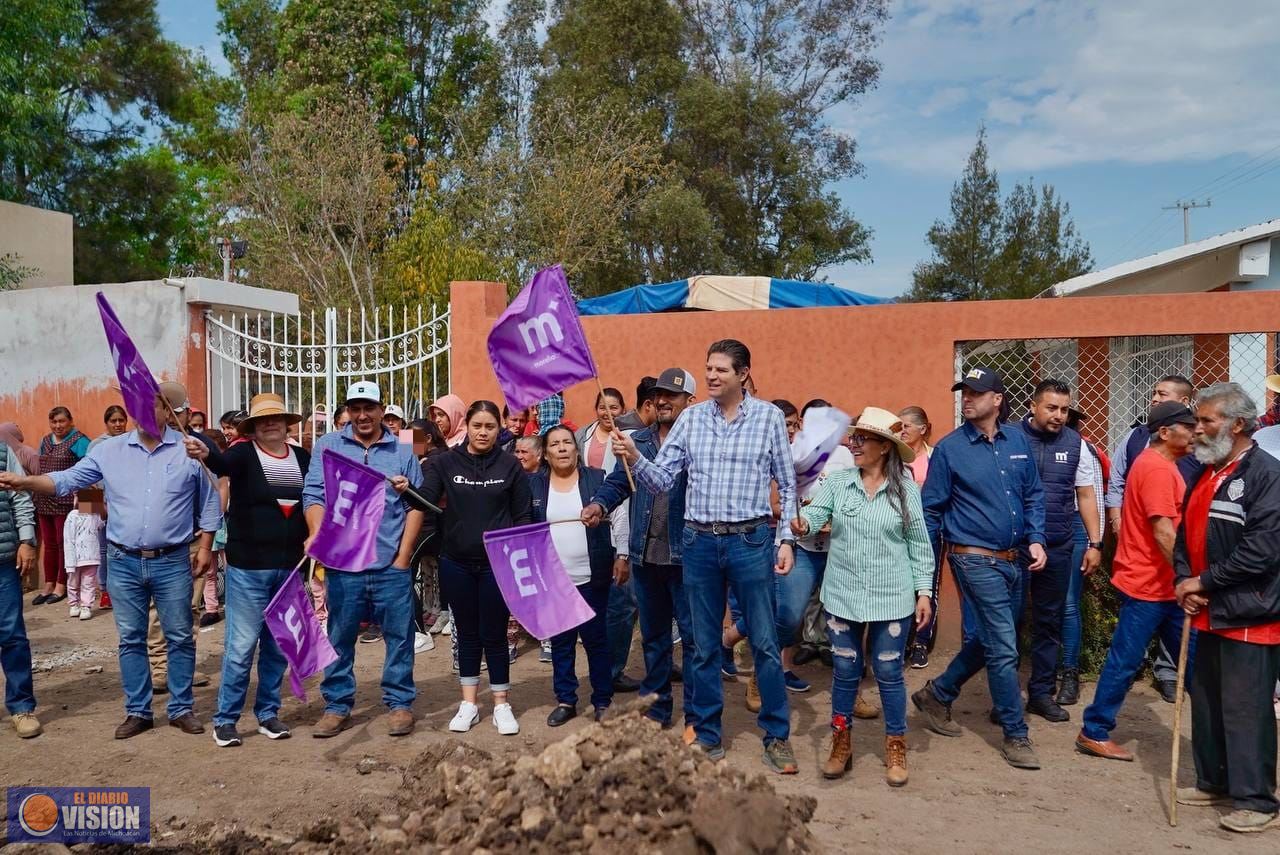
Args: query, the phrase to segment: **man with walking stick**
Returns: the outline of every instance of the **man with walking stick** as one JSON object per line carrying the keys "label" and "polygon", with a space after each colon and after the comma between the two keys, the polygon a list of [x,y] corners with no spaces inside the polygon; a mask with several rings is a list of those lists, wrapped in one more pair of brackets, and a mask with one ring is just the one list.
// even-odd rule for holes
{"label": "man with walking stick", "polygon": [[1220,826],[1236,832],[1257,832],[1280,827],[1280,802],[1276,799],[1277,735],[1272,706],[1272,688],[1280,674],[1280,461],[1260,451],[1252,436],[1257,425],[1258,407],[1237,383],[1216,383],[1199,395],[1194,454],[1207,467],[1189,492],[1174,554],[1177,600],[1199,631],[1192,685],[1192,744],[1196,773],[1196,786],[1176,789],[1176,802],[1193,806],[1232,805],[1235,810],[1220,818]]}

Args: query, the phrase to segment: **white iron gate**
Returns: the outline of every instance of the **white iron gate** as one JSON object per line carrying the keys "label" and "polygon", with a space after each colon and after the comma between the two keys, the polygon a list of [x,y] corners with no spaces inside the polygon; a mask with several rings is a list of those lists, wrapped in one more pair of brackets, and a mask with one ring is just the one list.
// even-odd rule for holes
{"label": "white iron gate", "polygon": [[420,304],[416,309],[385,307],[368,314],[330,308],[305,314],[206,314],[206,338],[209,422],[230,410],[246,409],[252,396],[265,391],[282,395],[289,410],[315,416],[315,431],[322,434],[329,428],[328,416],[341,401],[348,383],[364,378],[379,383],[385,403],[401,405],[410,419],[424,415],[431,402],[449,391],[450,309],[431,306],[425,311]]}

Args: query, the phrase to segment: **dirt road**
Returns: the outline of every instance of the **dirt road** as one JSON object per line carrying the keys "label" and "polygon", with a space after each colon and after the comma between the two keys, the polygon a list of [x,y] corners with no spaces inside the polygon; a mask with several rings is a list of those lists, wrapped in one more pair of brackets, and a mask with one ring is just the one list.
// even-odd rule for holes
{"label": "dirt road", "polygon": [[[1172,709],[1147,687],[1137,687],[1122,712],[1116,738],[1139,754],[1132,765],[1087,758],[1071,751],[1082,706],[1072,708],[1073,722],[1054,726],[1033,718],[1031,734],[1045,767],[1039,772],[1014,771],[998,756],[999,730],[986,722],[986,681],[974,680],[955,708],[965,736],[950,740],[924,732],[910,712],[910,785],[893,791],[883,783],[881,722],[860,720],[854,727],[855,765],[850,777],[835,783],[823,781],[817,771],[827,746],[829,671],[816,664],[800,670],[815,686],[809,694],[792,696],[793,743],[802,768],[799,776],[771,779],[781,792],[816,796],[819,806],[810,828],[830,852],[921,850],[942,853],[1200,852],[1275,853],[1280,847],[1280,830],[1246,837],[1218,829],[1216,809],[1181,808],[1179,828],[1167,827],[1166,808]],[[7,728],[0,732],[0,785],[150,785],[158,843],[201,838],[212,825],[237,825],[258,832],[289,832],[325,816],[340,817],[356,804],[375,805],[397,793],[404,767],[427,747],[443,741],[458,696],[446,639],[416,660],[418,730],[407,739],[388,738],[377,684],[382,658],[381,644],[357,646],[358,697],[354,728],[331,740],[311,739],[310,726],[323,708],[313,679],[306,705],[287,695],[281,716],[295,728],[293,739],[276,743],[256,734],[250,713],[241,719],[244,746],[219,750],[209,734],[188,737],[164,725],[164,697],[156,700],[157,729],[118,743],[111,732],[123,718],[113,623],[108,612],[86,622],[70,620],[60,605],[27,609],[27,620],[38,670],[34,679],[45,736],[23,743]],[[499,754],[525,755],[585,724],[585,718],[553,731],[543,723],[552,706],[550,666],[537,663],[536,649],[525,648],[513,669],[513,702],[523,730],[517,737],[499,737],[490,722],[488,700],[482,695],[482,723],[462,739]],[[758,733],[742,703],[744,684],[726,684],[728,762],[748,772],[762,771]],[[212,686],[196,690],[197,713],[207,726],[215,704],[223,623],[198,634],[198,666],[216,676]],[[1192,783],[1188,720],[1184,725],[1182,784]],[[940,652],[929,669],[908,676],[911,691],[947,662]],[[637,648],[629,671],[640,673]]]}

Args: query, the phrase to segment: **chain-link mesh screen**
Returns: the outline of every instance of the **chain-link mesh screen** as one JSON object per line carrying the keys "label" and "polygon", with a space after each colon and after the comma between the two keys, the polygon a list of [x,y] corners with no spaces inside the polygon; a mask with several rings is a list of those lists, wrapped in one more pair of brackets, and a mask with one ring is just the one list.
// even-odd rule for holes
{"label": "chain-link mesh screen", "polygon": [[[1143,418],[1150,406],[1152,387],[1163,377],[1176,374],[1189,378],[1197,389],[1222,381],[1238,381],[1263,409],[1271,403],[1264,380],[1280,366],[1276,335],[1258,333],[1165,336],[1141,336],[1077,339],[1017,339],[961,342],[957,344],[957,368],[962,374],[977,365],[993,368],[1003,376],[1013,419],[1024,415],[1036,383],[1052,377],[1069,383],[1077,407],[1087,416],[1082,432],[1112,449],[1135,422]],[[957,397],[956,425],[960,420]]]}

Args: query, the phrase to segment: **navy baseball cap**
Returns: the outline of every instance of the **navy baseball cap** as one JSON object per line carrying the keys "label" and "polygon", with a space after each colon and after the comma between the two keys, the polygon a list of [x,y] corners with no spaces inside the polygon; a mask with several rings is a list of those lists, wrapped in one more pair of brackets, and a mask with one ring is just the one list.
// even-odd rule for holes
{"label": "navy baseball cap", "polygon": [[963,378],[951,387],[951,392],[956,392],[966,388],[977,393],[994,392],[1003,394],[1005,389],[1002,379],[998,373],[990,367],[979,366],[970,369]]}

